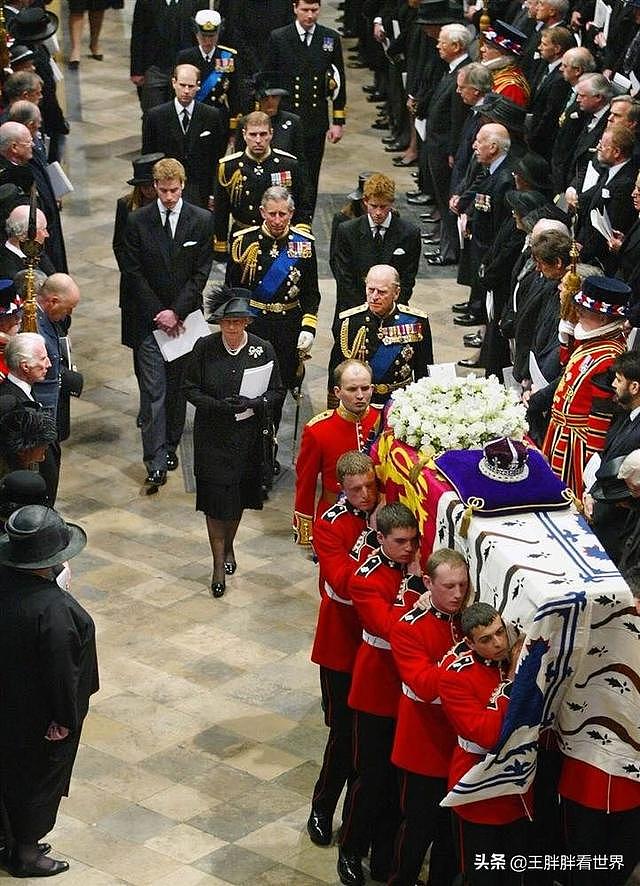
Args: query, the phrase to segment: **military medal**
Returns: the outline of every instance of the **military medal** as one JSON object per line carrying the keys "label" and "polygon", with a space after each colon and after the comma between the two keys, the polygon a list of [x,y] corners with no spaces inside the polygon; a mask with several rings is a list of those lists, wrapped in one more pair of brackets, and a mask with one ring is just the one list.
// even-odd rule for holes
{"label": "military medal", "polygon": [[328,35],[323,38],[322,50],[326,52],[334,52],[334,39]]}
{"label": "military medal", "polygon": [[271,180],[272,186],[280,186],[291,189],[292,181],[291,171],[287,170],[284,170],[279,172],[271,173]]}
{"label": "military medal", "polygon": [[311,258],[312,253],[311,250],[311,243],[307,241],[290,241],[288,245],[288,257],[294,258],[303,258],[301,259]]}

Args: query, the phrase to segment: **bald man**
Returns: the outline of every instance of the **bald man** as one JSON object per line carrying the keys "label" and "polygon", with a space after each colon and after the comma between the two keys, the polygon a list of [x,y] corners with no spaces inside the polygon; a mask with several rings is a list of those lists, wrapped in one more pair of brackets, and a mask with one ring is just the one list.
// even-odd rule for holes
{"label": "bald man", "polygon": [[193,65],[183,64],[176,67],[171,82],[174,93],[173,100],[152,108],[144,117],[142,154],[159,152],[182,163],[186,172],[184,199],[202,208],[213,210],[213,197],[219,158],[223,153],[226,140],[226,126],[217,108],[197,101],[195,97],[200,87],[200,70]]}

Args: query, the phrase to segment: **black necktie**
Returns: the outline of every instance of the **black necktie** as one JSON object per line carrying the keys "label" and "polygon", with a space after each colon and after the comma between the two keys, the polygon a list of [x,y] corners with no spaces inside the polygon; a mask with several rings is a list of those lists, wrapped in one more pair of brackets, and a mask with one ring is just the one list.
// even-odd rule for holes
{"label": "black necktie", "polygon": [[380,230],[382,230],[380,225],[376,225],[375,227],[373,239],[376,251],[380,251],[382,247],[383,241],[383,236]]}
{"label": "black necktie", "polygon": [[173,241],[173,236],[170,219],[171,214],[171,210],[167,209],[165,211],[165,220],[163,226],[164,231],[165,235],[170,243],[174,242]]}
{"label": "black necktie", "polygon": [[183,132],[186,134],[188,130],[190,121],[189,113],[187,109],[188,108],[184,108],[182,112],[182,124]]}
{"label": "black necktie", "polygon": [[304,47],[308,47],[310,44],[312,35],[309,31],[305,31],[304,36],[302,40]]}

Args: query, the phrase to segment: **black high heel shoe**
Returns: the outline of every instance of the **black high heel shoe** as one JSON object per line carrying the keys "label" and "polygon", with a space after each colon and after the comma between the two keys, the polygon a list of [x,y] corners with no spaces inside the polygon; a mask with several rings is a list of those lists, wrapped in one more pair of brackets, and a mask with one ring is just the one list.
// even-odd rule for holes
{"label": "black high heel shoe", "polygon": [[235,574],[237,568],[237,564],[235,560],[233,561],[224,561],[224,570],[226,575],[231,576]]}
{"label": "black high heel shoe", "polygon": [[226,587],[225,586],[225,581],[223,580],[222,582],[214,581],[211,582],[211,593],[214,598],[220,598],[224,595]]}

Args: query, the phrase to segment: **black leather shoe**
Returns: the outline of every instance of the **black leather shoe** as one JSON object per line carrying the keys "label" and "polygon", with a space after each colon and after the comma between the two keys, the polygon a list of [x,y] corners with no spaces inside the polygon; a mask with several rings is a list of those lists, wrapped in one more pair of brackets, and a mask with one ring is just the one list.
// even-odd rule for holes
{"label": "black leather shoe", "polygon": [[462,302],[460,303],[456,303],[451,306],[452,312],[458,314],[469,314],[469,302]]}
{"label": "black leather shoe", "polygon": [[367,67],[367,65],[361,62],[357,61],[347,62],[347,67],[351,69],[363,69]]}
{"label": "black leather shoe", "polygon": [[321,846],[326,846],[331,843],[332,835],[332,820],[325,814],[312,809],[307,822],[307,830],[311,840],[315,844]]}
{"label": "black leather shoe", "polygon": [[362,91],[367,94],[375,94],[376,92],[376,86],[373,84],[362,85]]}
{"label": "black leather shoe", "polygon": [[453,259],[444,259],[441,254],[427,256],[427,264],[434,266],[452,266],[458,263]]}
{"label": "black leather shoe", "polygon": [[430,223],[440,222],[441,220],[439,213],[428,212],[420,215],[420,219],[425,222]]}
{"label": "black leather shoe", "polygon": [[391,133],[387,136],[383,136],[381,139],[382,145],[388,145],[397,142],[397,136]]}
{"label": "black leather shoe", "polygon": [[422,234],[422,240],[425,245],[436,246],[440,244],[440,236],[433,234]]}
{"label": "black leather shoe", "polygon": [[390,144],[387,144],[383,150],[387,153],[397,153],[406,151],[408,147],[408,144],[396,141],[395,141]]}
{"label": "black leather shoe", "polygon": [[365,881],[360,856],[347,852],[340,848],[338,857],[337,870],[338,875],[341,882],[345,886],[363,886]]}
{"label": "black leather shoe", "polygon": [[225,574],[230,576],[234,575],[237,569],[237,563],[234,561],[225,561],[224,566]]}
{"label": "black leather shoe", "polygon": [[[429,196],[425,194],[417,193],[416,197],[407,195],[406,202],[411,205],[425,206],[431,204],[432,200]],[[430,215],[430,213],[424,213]]]}
{"label": "black leather shoe", "polygon": [[176,452],[167,452],[167,471],[173,471],[177,469],[179,465],[179,460]]}
{"label": "black leather shoe", "polygon": [[371,123],[371,128],[375,130],[390,130],[390,123],[378,120],[372,124]]}
{"label": "black leather shoe", "polygon": [[25,862],[15,859],[12,862],[10,866],[10,872],[12,876],[17,878],[46,877],[51,877],[69,870],[69,862],[51,858],[45,853],[41,853],[37,859],[31,862]]}
{"label": "black leather shoe", "polygon": [[212,581],[211,584],[211,593],[214,598],[220,598],[224,595],[226,587],[225,585],[225,581],[220,582]]}
{"label": "black leather shoe", "polygon": [[461,367],[471,369],[480,368],[480,363],[473,359],[464,359],[457,361],[457,365]]}
{"label": "black leather shoe", "polygon": [[388,97],[381,93],[377,92],[373,92],[367,96],[366,101],[370,103],[382,103],[387,101]]}
{"label": "black leather shoe", "polygon": [[415,171],[411,173],[411,176],[415,179],[417,179],[419,175],[420,174],[416,171]]}
{"label": "black leather shoe", "polygon": [[416,166],[418,162],[416,158],[408,160],[402,157],[392,159],[392,164],[396,167],[405,168],[412,167]]}
{"label": "black leather shoe", "polygon": [[483,338],[476,334],[468,337],[466,335],[463,340],[464,347],[469,348],[476,349],[481,347],[483,342]]}
{"label": "black leather shoe", "polygon": [[158,470],[154,471],[151,471],[145,479],[146,493],[150,495],[158,492],[159,487],[165,484],[167,479],[166,472],[167,471]]}
{"label": "black leather shoe", "polygon": [[454,317],[453,321],[455,325],[464,326],[476,326],[481,324],[481,319],[477,317],[472,315],[459,315]]}

